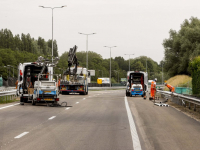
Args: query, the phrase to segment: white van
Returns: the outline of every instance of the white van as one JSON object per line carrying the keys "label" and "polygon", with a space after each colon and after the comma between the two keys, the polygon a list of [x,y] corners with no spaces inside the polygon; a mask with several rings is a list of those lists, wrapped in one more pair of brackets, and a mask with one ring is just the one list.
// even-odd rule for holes
{"label": "white van", "polygon": [[[43,70],[46,74],[52,74],[53,72],[53,67],[47,67],[38,66],[37,63],[33,62],[28,62],[26,63],[20,63],[18,67],[18,82],[17,91],[17,95],[20,95],[20,103],[28,102],[33,100],[34,85],[36,80],[37,81],[38,79],[38,74],[41,73],[42,68]],[[53,77],[51,76],[43,76],[42,80],[43,79],[45,81],[52,81]],[[27,88],[30,86],[31,88]],[[29,89],[29,91],[27,90]],[[31,86],[30,85],[31,83]]]}

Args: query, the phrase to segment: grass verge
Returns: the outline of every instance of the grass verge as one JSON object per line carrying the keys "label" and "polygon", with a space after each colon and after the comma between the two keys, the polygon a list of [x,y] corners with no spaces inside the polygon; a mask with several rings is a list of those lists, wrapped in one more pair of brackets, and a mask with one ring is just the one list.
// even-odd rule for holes
{"label": "grass verge", "polygon": [[2,96],[4,97],[0,97],[0,104],[5,104],[15,102],[20,100],[17,99],[12,99],[14,100],[10,99],[13,97],[9,96]]}

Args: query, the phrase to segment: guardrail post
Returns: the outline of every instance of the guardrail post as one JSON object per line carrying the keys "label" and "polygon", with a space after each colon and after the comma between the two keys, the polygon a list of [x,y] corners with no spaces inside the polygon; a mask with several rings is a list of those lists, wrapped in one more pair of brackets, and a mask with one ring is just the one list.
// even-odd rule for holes
{"label": "guardrail post", "polygon": [[191,109],[191,103],[189,101],[189,109]]}
{"label": "guardrail post", "polygon": [[194,104],[194,111],[196,111],[196,104]]}

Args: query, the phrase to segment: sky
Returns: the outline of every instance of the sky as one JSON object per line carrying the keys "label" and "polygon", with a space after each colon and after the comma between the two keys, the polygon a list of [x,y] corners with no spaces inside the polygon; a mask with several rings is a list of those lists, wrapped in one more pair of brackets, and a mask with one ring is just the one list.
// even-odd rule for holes
{"label": "sky", "polygon": [[135,54],[130,56],[130,58],[135,58],[141,56],[145,56],[149,57],[158,63],[164,59],[164,49],[162,44],[164,39],[169,38],[169,33],[170,29],[178,31],[181,25],[185,19],[189,19],[193,16],[194,17],[200,18],[200,1],[196,0],[118,0],[0,0],[0,29],[4,29],[6,28],[12,31],[13,35],[24,33],[25,34],[31,33],[29,34],[36,39],[40,36],[46,40],[52,39],[52,10],[48,8],[42,8],[38,6],[53,7],[67,6],[63,8],[55,8],[53,12],[53,35],[57,42],[59,54],[60,55],[67,51],[75,45],[78,45],[78,51],[86,51],[86,35],[79,34],[79,32],[87,34],[96,33],[96,34],[88,36],[88,50],[93,51],[99,54],[104,58],[110,58],[110,49],[103,46],[118,46],[111,49],[111,57],[116,57],[120,56],[127,60],[129,59],[129,56],[124,54]]}

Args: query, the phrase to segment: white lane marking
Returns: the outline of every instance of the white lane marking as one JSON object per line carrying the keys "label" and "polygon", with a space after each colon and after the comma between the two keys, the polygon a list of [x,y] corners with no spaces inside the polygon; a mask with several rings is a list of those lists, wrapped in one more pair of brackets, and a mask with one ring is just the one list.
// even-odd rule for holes
{"label": "white lane marking", "polygon": [[125,95],[125,104],[126,108],[129,121],[131,133],[133,144],[133,149],[136,150],[141,150],[140,140],[139,139],[136,128],[134,121],[132,116],[131,111],[129,107],[128,100],[127,102],[127,98]]}
{"label": "white lane marking", "polygon": [[57,116],[53,116],[48,119],[49,120],[51,120],[55,118]]}
{"label": "white lane marking", "polygon": [[79,102],[76,102],[77,105]]}
{"label": "white lane marking", "polygon": [[86,98],[83,98],[84,101]]}
{"label": "white lane marking", "polygon": [[64,110],[66,110],[71,109],[69,107]]}
{"label": "white lane marking", "polygon": [[17,103],[17,104],[5,106],[6,107],[0,107],[0,110],[3,109],[17,105],[19,105],[19,103]]}
{"label": "white lane marking", "polygon": [[24,132],[19,135],[14,138],[20,138],[29,133],[30,132]]}

